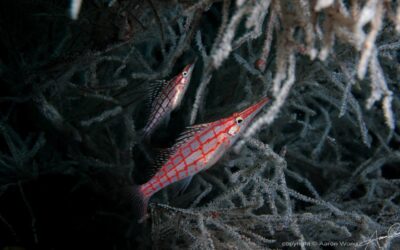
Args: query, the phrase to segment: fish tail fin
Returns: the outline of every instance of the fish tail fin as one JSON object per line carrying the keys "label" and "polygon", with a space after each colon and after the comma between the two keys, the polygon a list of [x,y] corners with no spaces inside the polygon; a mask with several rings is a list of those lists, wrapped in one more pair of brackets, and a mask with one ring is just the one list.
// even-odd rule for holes
{"label": "fish tail fin", "polygon": [[135,184],[131,187],[130,192],[130,196],[135,215],[135,220],[136,218],[138,223],[144,223],[148,217],[148,213],[147,212],[149,197],[145,196],[141,190],[141,186]]}

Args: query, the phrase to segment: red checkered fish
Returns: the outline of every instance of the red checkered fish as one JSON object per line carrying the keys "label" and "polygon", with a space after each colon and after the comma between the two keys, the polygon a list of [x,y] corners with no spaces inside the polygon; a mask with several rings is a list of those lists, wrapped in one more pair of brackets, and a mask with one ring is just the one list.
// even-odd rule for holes
{"label": "red checkered fish", "polygon": [[190,181],[191,177],[199,172],[207,169],[216,163],[222,156],[234,143],[242,132],[252,120],[257,113],[262,109],[269,100],[268,98],[264,98],[257,103],[239,112],[235,113],[228,117],[209,123],[197,125],[190,127],[180,136],[175,144],[161,163],[158,172],[147,182],[136,188],[135,193],[141,199],[142,213],[146,215],[147,207],[147,203],[153,194],[175,182],[185,179]]}
{"label": "red checkered fish", "polygon": [[195,62],[194,62],[184,67],[184,68],[180,73],[170,80],[162,84],[161,88],[159,88],[159,91],[155,91],[152,95],[153,102],[152,100],[149,118],[143,130],[143,136],[148,137],[160,124],[163,120],[167,120],[170,114],[173,110],[179,106],[186,91],[190,81],[192,74],[194,68]]}

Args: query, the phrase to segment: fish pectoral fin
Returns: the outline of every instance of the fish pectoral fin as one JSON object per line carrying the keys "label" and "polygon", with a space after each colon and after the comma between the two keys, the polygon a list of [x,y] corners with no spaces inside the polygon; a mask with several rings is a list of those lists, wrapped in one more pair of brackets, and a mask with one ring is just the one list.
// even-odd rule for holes
{"label": "fish pectoral fin", "polygon": [[208,156],[207,157],[205,165],[206,166],[205,169],[207,169],[214,165],[216,162],[220,160],[229,147],[229,142],[226,140],[223,141],[219,143],[218,144],[217,149],[211,154]]}
{"label": "fish pectoral fin", "polygon": [[176,183],[176,188],[175,186],[177,193],[177,195],[179,195],[185,192],[188,187],[190,184],[193,177],[194,176],[191,176],[187,177],[183,179]]}

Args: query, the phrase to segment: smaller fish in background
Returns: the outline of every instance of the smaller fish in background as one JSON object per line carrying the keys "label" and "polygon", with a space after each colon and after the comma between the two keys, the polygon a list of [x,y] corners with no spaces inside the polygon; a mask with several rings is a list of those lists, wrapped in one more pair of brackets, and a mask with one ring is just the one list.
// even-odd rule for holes
{"label": "smaller fish in background", "polygon": [[170,80],[166,82],[162,83],[161,82],[162,86],[153,90],[150,110],[150,114],[147,122],[143,130],[143,137],[148,138],[157,127],[164,121],[168,121],[171,112],[179,106],[186,91],[190,82],[195,63],[194,62],[184,67],[184,68],[180,73]]}
{"label": "smaller fish in background", "polygon": [[232,146],[255,116],[269,101],[269,98],[264,98],[257,103],[239,112],[235,113],[228,117],[212,122],[193,126],[184,131],[175,144],[158,162],[159,169],[151,179],[142,185],[133,187],[134,196],[137,203],[139,216],[144,219],[147,213],[147,204],[152,195],[173,183],[183,180],[187,186],[193,176],[201,171],[206,170],[217,162],[228,149]]}

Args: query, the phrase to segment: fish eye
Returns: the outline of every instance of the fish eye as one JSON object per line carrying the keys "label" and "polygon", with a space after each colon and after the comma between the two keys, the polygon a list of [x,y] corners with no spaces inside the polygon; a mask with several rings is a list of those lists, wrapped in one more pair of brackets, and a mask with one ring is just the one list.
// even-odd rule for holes
{"label": "fish eye", "polygon": [[188,72],[184,71],[182,74],[184,78],[185,76],[185,79],[188,75]]}
{"label": "fish eye", "polygon": [[241,117],[237,117],[236,119],[236,123],[239,124],[241,124],[243,122],[243,118]]}

